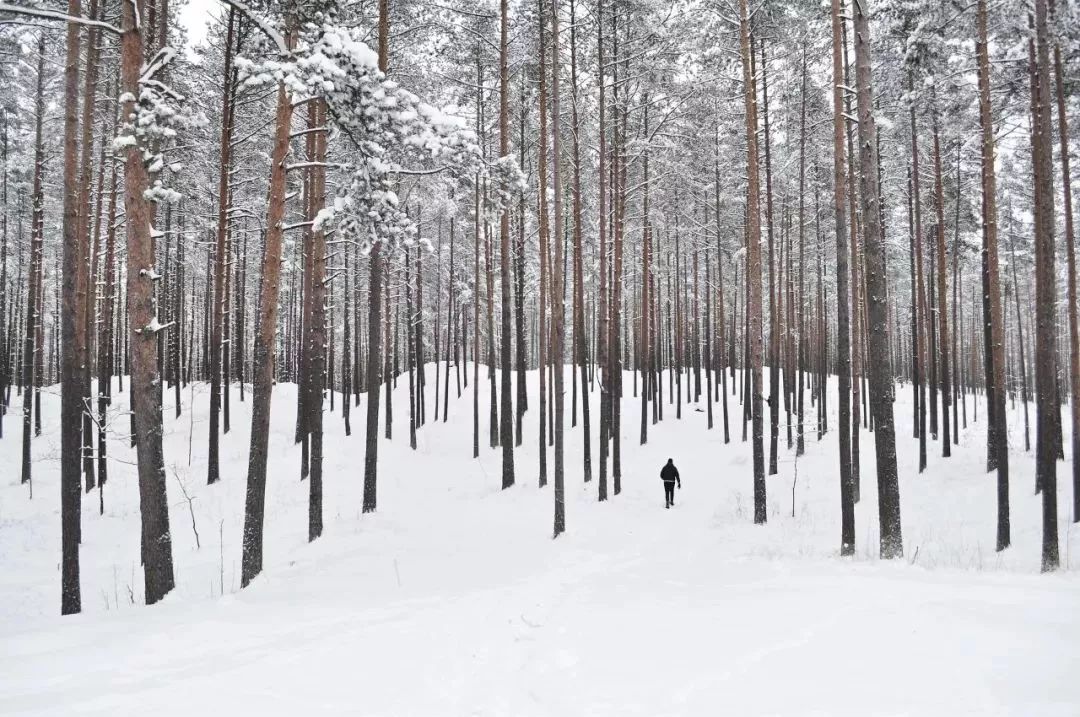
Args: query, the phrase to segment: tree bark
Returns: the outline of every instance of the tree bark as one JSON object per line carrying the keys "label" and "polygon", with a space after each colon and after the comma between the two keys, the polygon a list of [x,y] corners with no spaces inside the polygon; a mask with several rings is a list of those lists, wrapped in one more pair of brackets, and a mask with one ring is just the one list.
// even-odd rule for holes
{"label": "tree bark", "polygon": [[762,365],[763,361],[762,328],[759,189],[757,150],[757,106],[754,76],[751,69],[752,48],[747,0],[740,0],[740,32],[746,125],[748,182],[747,193],[747,264],[746,277],[749,288],[749,301],[750,329],[748,335],[751,377],[751,396],[747,398],[751,403],[752,416],[754,511],[754,524],[764,524],[767,520],[765,465],[763,445],[762,396]]}
{"label": "tree bark", "polygon": [[988,441],[988,468],[997,467],[997,525],[996,548],[1000,552],[1011,545],[1009,493],[1009,466],[1005,396],[1006,392],[1003,315],[1000,287],[998,252],[994,132],[991,107],[990,70],[987,30],[988,21],[986,0],[977,0],[977,40],[979,103],[981,136],[982,226],[984,256],[984,306],[988,307],[989,323],[987,334],[985,363],[989,368],[986,377]]}
{"label": "tree bark", "polygon": [[25,320],[22,370],[23,402],[23,420],[21,464],[21,482],[29,484],[32,496],[31,424],[34,395],[34,371],[36,364],[36,353],[44,349],[37,342],[39,319],[38,306],[42,289],[43,259],[43,231],[44,199],[43,192],[44,156],[43,127],[45,108],[43,92],[44,80],[45,32],[39,34],[35,100],[35,131],[34,168],[31,201],[32,208],[30,258]]}
{"label": "tree bark", "polygon": [[851,356],[850,341],[847,232],[845,226],[845,217],[847,210],[845,194],[845,124],[842,81],[843,75],[840,0],[832,0],[832,32],[834,181],[834,212],[837,265],[836,269],[837,329],[836,363],[839,380],[839,457],[842,529],[841,555],[853,555],[855,548],[854,515],[854,489],[852,473],[850,432],[858,427],[851,427]]}
{"label": "tree bark", "polygon": [[571,110],[573,166],[572,210],[573,214],[573,244],[574,248],[573,269],[574,292],[573,297],[573,311],[575,346],[574,362],[580,372],[583,439],[583,472],[584,482],[590,482],[592,478],[591,447],[591,429],[587,355],[587,338],[585,330],[585,302],[583,276],[581,182],[579,127],[575,0],[570,0],[571,80]]}
{"label": "tree bark", "polygon": [[[1073,494],[1073,522],[1080,522],[1080,422],[1080,322],[1078,314],[1077,274],[1075,252],[1076,241],[1072,208],[1071,178],[1068,140],[1069,136],[1064,87],[1065,80],[1060,45],[1055,40],[1054,59],[1061,163],[1067,268],[1067,284],[1069,339],[1069,381],[1071,413]],[[1054,13],[1054,1],[1050,0],[1049,11]]]}
{"label": "tree bark", "polygon": [[611,369],[608,344],[609,333],[608,264],[607,228],[609,221],[607,199],[608,185],[606,104],[605,81],[605,48],[603,30],[603,0],[597,0],[597,69],[599,92],[599,124],[598,128],[599,140],[598,172],[599,188],[598,200],[599,204],[598,221],[599,243],[599,295],[597,341],[597,362],[601,370],[600,389],[600,416],[598,501],[604,501],[608,498],[607,471],[607,462],[611,429],[611,385],[614,379]]}
{"label": "tree bark", "polygon": [[[912,238],[915,253],[916,291],[915,303],[916,307],[915,339],[919,368],[918,382],[919,386],[919,415],[918,419],[919,453],[919,473],[923,472],[927,465],[927,411],[926,372],[929,367],[929,358],[930,354],[926,345],[928,332],[925,328],[931,324],[927,309],[926,292],[924,284],[923,240],[921,212],[918,139],[914,101],[913,97],[909,108],[912,163],[911,177],[914,224],[914,234]],[[913,93],[914,78],[909,73],[908,80],[908,92]]]}
{"label": "tree bark", "polygon": [[[563,351],[565,331],[564,322],[564,272],[556,269],[553,276],[552,308],[554,327],[552,347],[555,368],[554,377],[554,522],[553,538],[565,532],[564,443],[564,355]],[[552,1],[552,107],[554,120],[552,149],[553,167],[555,230],[555,245],[554,266],[558,268],[563,266],[563,188],[561,170],[560,82],[559,17],[559,0]]]}
{"label": "tree bark", "polygon": [[[514,423],[512,387],[511,320],[512,303],[510,230],[509,209],[504,206],[500,218],[500,267],[502,300],[501,319],[501,418],[500,435],[502,450],[502,488],[506,489],[514,484]],[[499,114],[500,158],[507,157],[509,153],[509,83],[507,58],[508,0],[500,0],[500,109]]]}
{"label": "tree bark", "polygon": [[[278,84],[274,139],[272,147],[266,228],[258,318],[253,353],[252,392],[252,413],[243,538],[241,587],[246,587],[262,570],[263,532],[270,411],[273,383],[275,346],[286,196],[286,170],[293,106],[284,85]],[[291,48],[294,41],[296,19],[290,15],[286,20],[285,42]]]}
{"label": "tree bark", "polygon": [[224,79],[222,85],[222,108],[220,166],[218,189],[218,207],[216,237],[216,259],[214,267],[214,285],[210,353],[210,394],[209,435],[207,458],[207,483],[212,484],[220,479],[219,458],[221,385],[222,381],[221,371],[222,341],[224,314],[224,276],[227,262],[226,239],[228,231],[229,189],[231,161],[232,113],[230,84],[232,72],[232,58],[235,11],[230,7],[227,25],[224,65]]}
{"label": "tree bark", "polygon": [[941,407],[942,457],[951,457],[951,445],[949,415],[949,406],[951,399],[949,354],[950,350],[950,343],[948,331],[946,257],[945,250],[944,205],[940,145],[935,98],[933,134],[936,225],[935,229],[937,258],[936,263],[937,302],[936,306],[938,330],[938,375],[941,398]]}
{"label": "tree bark", "polygon": [[869,311],[870,405],[873,417],[878,485],[878,505],[880,532],[880,554],[882,559],[901,558],[903,551],[893,409],[892,404],[895,383],[889,359],[886,250],[881,229],[881,209],[879,201],[878,168],[875,146],[877,139],[873,110],[873,96],[871,82],[870,32],[865,0],[853,3],[854,9],[855,55],[859,121],[860,184],[865,235],[866,280]]}
{"label": "tree bark", "polygon": [[[65,615],[81,612],[81,597],[79,581],[79,545],[81,537],[80,488],[82,440],[82,397],[81,350],[79,342],[80,309],[78,276],[82,259],[80,251],[78,205],[78,88],[81,36],[80,25],[68,21],[66,35],[66,51],[64,79],[63,200],[63,283],[62,287],[60,379],[61,387],[61,541],[62,545],[61,590],[61,613]],[[68,14],[77,17],[82,14],[81,0],[68,0]]]}
{"label": "tree bark", "polygon": [[1057,393],[1055,232],[1054,189],[1052,166],[1052,126],[1050,104],[1050,72],[1049,35],[1046,0],[1035,0],[1036,60],[1032,149],[1035,193],[1036,329],[1035,339],[1037,423],[1036,450],[1036,467],[1037,481],[1042,493],[1043,521],[1042,568],[1044,572],[1056,570],[1060,564],[1057,519],[1056,432],[1060,415]]}
{"label": "tree bark", "polygon": [[547,312],[548,296],[548,251],[547,166],[547,79],[545,35],[544,30],[547,17],[543,0],[538,0],[539,66],[539,134],[538,153],[539,273],[538,297],[539,303],[538,342],[539,404],[539,486],[544,487],[547,482],[547,422],[549,406],[547,401],[548,339]]}
{"label": "tree bark", "polygon": [[[125,207],[128,261],[127,282],[128,312],[131,334],[131,391],[137,454],[142,536],[142,551],[146,602],[151,605],[163,598],[174,586],[162,436],[160,376],[157,371],[158,332],[154,293],[155,261],[151,222],[152,208],[144,193],[152,185],[143,160],[143,149],[136,144],[125,150]],[[139,96],[143,49],[143,37],[135,16],[135,8],[132,2],[124,2],[122,11],[123,32],[121,44],[121,80],[124,94],[131,98]],[[123,117],[129,117],[135,110],[134,101],[124,102]]]}

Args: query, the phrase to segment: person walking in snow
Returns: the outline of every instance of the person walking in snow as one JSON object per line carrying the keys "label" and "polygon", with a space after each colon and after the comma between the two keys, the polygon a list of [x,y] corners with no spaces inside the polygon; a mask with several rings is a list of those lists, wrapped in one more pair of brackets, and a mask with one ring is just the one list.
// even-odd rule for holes
{"label": "person walking in snow", "polygon": [[660,472],[660,476],[664,484],[665,496],[665,508],[670,508],[674,503],[674,491],[677,485],[681,490],[681,482],[679,472],[673,463],[673,459],[669,458],[667,462]]}

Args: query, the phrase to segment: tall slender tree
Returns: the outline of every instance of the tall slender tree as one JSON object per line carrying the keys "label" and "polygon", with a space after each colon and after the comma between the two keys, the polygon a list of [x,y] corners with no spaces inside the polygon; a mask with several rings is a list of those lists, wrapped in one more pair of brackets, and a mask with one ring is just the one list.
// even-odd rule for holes
{"label": "tall slender tree", "polygon": [[750,19],[747,0],[740,0],[740,36],[746,129],[748,182],[747,187],[746,222],[748,306],[750,324],[748,337],[751,378],[751,385],[749,401],[751,405],[754,501],[754,522],[761,525],[767,521],[765,470],[763,442],[762,397],[762,368],[763,360],[761,282],[759,189],[757,134],[757,106],[754,74],[751,68],[752,54]]}
{"label": "tall slender tree", "polygon": [[843,98],[842,17],[840,0],[832,0],[832,60],[833,84],[834,217],[837,260],[836,269],[837,323],[836,356],[835,363],[839,381],[839,455],[841,506],[841,555],[853,555],[855,548],[854,517],[854,488],[852,474],[850,432],[858,428],[852,425],[850,416],[851,386],[850,362],[851,358],[850,341],[847,232],[845,225],[846,204],[845,189],[845,123]]}
{"label": "tall slender tree", "polygon": [[880,534],[880,554],[882,558],[902,558],[903,551],[893,409],[894,381],[889,353],[886,250],[882,231],[876,132],[871,74],[870,31],[867,9],[868,0],[854,1],[855,60],[858,101],[858,125],[860,164],[860,185],[865,232],[864,243],[867,270],[865,274],[869,307],[870,402],[874,424]]}
{"label": "tall slender tree", "polygon": [[1032,156],[1036,201],[1034,219],[1035,223],[1036,335],[1035,343],[1037,423],[1036,450],[1036,478],[1042,494],[1043,522],[1042,571],[1055,571],[1060,565],[1057,519],[1057,477],[1056,472],[1058,424],[1060,417],[1057,391],[1055,233],[1054,186],[1052,167],[1052,121],[1050,105],[1050,35],[1046,0],[1034,0],[1036,43],[1035,85],[1033,89]]}

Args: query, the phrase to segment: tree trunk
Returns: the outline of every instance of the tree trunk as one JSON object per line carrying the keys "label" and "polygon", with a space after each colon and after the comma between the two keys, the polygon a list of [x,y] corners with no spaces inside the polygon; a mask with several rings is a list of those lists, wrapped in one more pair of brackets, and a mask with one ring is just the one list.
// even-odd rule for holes
{"label": "tree trunk", "polygon": [[43,127],[45,108],[43,93],[44,77],[45,32],[39,35],[35,101],[35,133],[34,168],[31,201],[32,209],[30,259],[26,308],[25,332],[22,364],[23,408],[23,422],[21,464],[21,482],[29,484],[32,496],[31,420],[35,389],[34,372],[37,352],[43,351],[43,347],[37,342],[39,319],[38,306],[42,290],[44,202],[43,190],[44,158]]}
{"label": "tree trunk", "polygon": [[[64,81],[63,202],[63,305],[60,313],[61,329],[61,526],[62,560],[61,613],[65,615],[81,612],[81,597],[79,579],[79,545],[81,537],[80,488],[82,441],[82,356],[79,343],[80,307],[78,276],[82,255],[80,251],[78,204],[78,88],[81,36],[80,25],[70,21],[67,25]],[[68,0],[68,15],[79,17],[82,13],[80,0]]]}
{"label": "tree trunk", "polygon": [[642,378],[640,428],[639,443],[643,445],[647,443],[648,409],[648,371],[650,342],[648,317],[650,303],[649,296],[651,231],[649,216],[649,171],[648,126],[648,96],[646,93],[643,100],[644,110],[643,130],[646,137],[646,144],[643,151],[643,210],[641,256],[642,255],[638,354],[637,358]]}
{"label": "tree trunk", "polygon": [[870,405],[874,422],[880,534],[880,554],[883,559],[902,557],[903,551],[893,409],[892,404],[895,383],[889,360],[888,311],[886,286],[887,274],[886,249],[880,226],[881,221],[876,144],[877,138],[873,112],[869,22],[864,1],[854,3],[855,52],[859,121],[860,184],[865,237],[867,295],[869,306]]}
{"label": "tree trunk", "polygon": [[[554,338],[552,345],[555,369],[554,376],[554,442],[554,524],[553,537],[557,537],[565,531],[564,442],[564,354],[563,350],[565,333],[564,320],[564,283],[565,271],[555,270],[553,280],[552,308],[554,327]],[[563,265],[563,190],[561,171],[560,81],[559,18],[559,0],[552,0],[552,82],[553,140],[552,144],[555,228],[555,246],[554,265],[557,269]]]}
{"label": "tree trunk", "polygon": [[[527,406],[526,346],[524,306],[525,280],[524,270],[525,262],[525,192],[518,192],[518,216],[517,227],[518,231],[514,254],[515,302],[515,357],[517,402],[515,416],[515,446],[521,446],[523,439],[522,422]],[[519,167],[525,167],[525,97],[524,90],[525,76],[522,72],[519,102]],[[448,344],[450,329],[448,324]]]}
{"label": "tree trunk", "polygon": [[[1073,522],[1080,522],[1080,422],[1080,322],[1078,315],[1077,275],[1075,252],[1076,244],[1072,204],[1070,163],[1068,143],[1069,134],[1064,89],[1065,78],[1060,46],[1055,41],[1054,56],[1061,164],[1063,188],[1063,206],[1065,221],[1065,236],[1067,267],[1067,282],[1069,341],[1069,382],[1071,415],[1073,494]],[[1049,10],[1054,13],[1054,4],[1051,0]]]}
{"label": "tree trunk", "polygon": [[607,241],[608,213],[607,197],[608,187],[606,105],[604,67],[603,5],[602,0],[597,1],[597,49],[598,53],[597,70],[599,90],[599,154],[598,158],[599,202],[598,224],[599,238],[599,295],[597,341],[597,362],[601,369],[600,390],[600,416],[598,501],[607,500],[607,462],[611,429],[611,385],[614,379],[611,369],[608,344],[609,334],[609,319]]}
{"label": "tree trunk", "polygon": [[612,268],[610,306],[611,319],[608,346],[613,382],[610,388],[611,404],[609,411],[611,418],[612,452],[612,487],[614,496],[621,494],[621,404],[623,379],[622,370],[622,324],[624,237],[626,159],[624,149],[626,118],[625,106],[620,106],[618,68],[620,59],[618,37],[617,7],[612,3],[612,81],[613,103],[616,112],[612,158],[614,180],[612,184],[613,208],[613,264]]}
{"label": "tree trunk", "polygon": [[232,112],[230,87],[232,71],[232,58],[235,12],[231,7],[228,16],[222,89],[223,100],[221,131],[220,166],[218,188],[218,207],[216,237],[216,259],[214,267],[214,284],[210,354],[210,394],[209,437],[207,457],[207,483],[212,484],[219,480],[219,445],[220,433],[219,426],[222,378],[221,373],[222,339],[224,315],[224,277],[227,262],[226,237],[228,232],[231,158]]}
{"label": "tree trunk", "polygon": [[990,69],[987,30],[988,22],[986,0],[977,0],[977,42],[979,101],[981,140],[982,220],[984,275],[984,307],[988,308],[989,323],[985,345],[985,364],[989,369],[986,376],[988,441],[988,468],[997,467],[997,532],[996,549],[1001,552],[1011,544],[1009,493],[1009,465],[1005,395],[1006,391],[1003,318],[1000,287],[997,232],[997,221],[994,132],[991,108]]}
{"label": "tree trunk", "polygon": [[1056,470],[1057,448],[1055,434],[1061,416],[1057,395],[1055,234],[1054,187],[1052,167],[1052,121],[1050,105],[1049,35],[1046,0],[1034,0],[1037,48],[1032,147],[1035,192],[1036,330],[1035,342],[1037,419],[1036,462],[1037,484],[1041,487],[1043,515],[1042,568],[1043,572],[1056,570],[1059,566],[1059,545],[1057,525],[1057,479]]}
{"label": "tree trunk", "polygon": [[762,399],[762,325],[759,190],[757,150],[757,107],[754,76],[751,69],[752,48],[747,0],[740,0],[740,30],[746,125],[748,178],[747,197],[747,264],[746,277],[749,288],[749,300],[750,329],[747,336],[752,377],[751,391],[752,415],[754,502],[754,524],[764,524],[767,520],[765,469],[763,442]]}
{"label": "tree trunk", "polygon": [[764,38],[760,42],[763,110],[762,114],[764,122],[764,146],[766,193],[766,218],[769,259],[769,292],[770,314],[769,347],[769,372],[770,392],[768,400],[770,411],[769,475],[777,474],[777,463],[779,420],[779,362],[780,342],[778,287],[776,280],[777,265],[775,259],[775,245],[773,215],[770,129],[768,101],[767,64]]}
{"label": "tree trunk", "polygon": [[[155,262],[151,222],[152,207],[144,192],[152,185],[143,160],[143,148],[134,143],[125,150],[125,207],[128,261],[127,280],[128,312],[131,334],[131,391],[136,442],[142,531],[142,551],[146,602],[153,605],[173,589],[174,583],[162,435],[160,376],[157,372],[158,328],[154,296]],[[136,8],[130,3],[123,3],[122,18],[124,30],[121,45],[121,80],[124,95],[133,98],[139,96],[143,49],[143,37],[135,16]],[[123,117],[130,117],[135,110],[134,102],[129,100],[123,104]]]}
{"label": "tree trunk", "polygon": [[[323,501],[323,396],[327,370],[326,295],[326,259],[327,249],[324,231],[316,228],[313,232],[308,260],[312,263],[310,292],[311,318],[305,328],[308,334],[304,345],[309,353],[309,369],[311,373],[307,386],[308,395],[305,403],[308,415],[305,422],[310,441],[309,508],[309,523],[308,540],[312,541],[321,536],[323,525],[322,505]],[[327,140],[324,128],[326,120],[325,104],[322,100],[311,102],[310,109],[314,161],[318,164],[312,170],[311,191],[312,195],[309,207],[309,219],[313,220],[325,206],[325,165]]]}
{"label": "tree trunk", "polygon": [[944,206],[940,147],[935,98],[933,135],[934,155],[934,166],[937,255],[936,264],[937,301],[936,306],[938,329],[938,376],[941,395],[941,405],[942,457],[951,457],[951,445],[949,415],[949,406],[951,398],[950,380],[948,319],[947,312],[947,284],[945,251]]}
{"label": "tree trunk", "polygon": [[[273,384],[275,341],[278,313],[286,196],[286,170],[293,106],[284,85],[278,84],[274,139],[272,147],[266,228],[258,318],[253,353],[252,392],[252,421],[245,505],[241,586],[246,587],[262,570],[263,532],[270,411]],[[286,42],[290,48],[294,40],[295,17],[286,18]],[[367,482],[365,478],[365,497],[367,492]]]}
{"label": "tree trunk", "polygon": [[[506,489],[514,484],[514,423],[512,387],[511,316],[512,307],[510,231],[509,208],[503,207],[500,218],[500,267],[502,300],[501,323],[501,417],[500,435],[502,448],[502,488]],[[500,109],[499,114],[500,158],[509,156],[509,83],[507,58],[508,0],[500,0]]]}
{"label": "tree trunk", "polygon": [[[919,473],[923,472],[927,465],[927,410],[926,373],[930,363],[930,353],[926,345],[928,334],[927,327],[932,324],[927,310],[926,291],[924,284],[923,239],[921,213],[918,138],[914,101],[913,96],[909,108],[912,151],[912,172],[911,176],[914,225],[914,235],[912,239],[914,245],[916,268],[916,304],[915,340],[919,366],[918,382],[919,386],[919,416],[918,420],[919,450]],[[913,93],[913,77],[909,73],[908,80],[908,92]]]}
{"label": "tree trunk", "polygon": [[[81,324],[76,328],[83,388],[81,397],[82,449],[82,468],[85,480],[85,489],[89,493],[95,485],[95,467],[93,458],[94,432],[90,407],[92,362],[90,350],[91,336],[90,330],[92,309],[90,268],[92,260],[91,245],[90,204],[93,169],[92,162],[94,143],[93,131],[94,119],[94,107],[97,94],[98,50],[98,29],[91,27],[87,32],[86,60],[83,75],[84,80],[81,155],[79,178],[78,225],[79,256],[77,282],[79,320]],[[89,17],[94,18],[97,14],[97,0],[90,0]]]}
{"label": "tree trunk", "polygon": [[[797,360],[798,368],[796,448],[796,457],[803,455],[805,451],[804,426],[804,379],[806,371],[806,348],[807,340],[805,315],[807,311],[804,276],[805,257],[804,252],[805,218],[804,209],[805,185],[806,135],[806,99],[807,67],[805,45],[802,49],[801,68],[800,103],[799,171],[799,237],[798,241],[799,249],[798,307],[799,305]],[[725,436],[726,434],[726,396],[725,398]]]}
{"label": "tree trunk", "polygon": [[843,75],[840,0],[832,0],[832,33],[834,176],[834,212],[837,265],[836,269],[837,329],[836,363],[839,380],[839,456],[842,530],[841,555],[853,555],[855,548],[854,517],[854,489],[852,473],[850,431],[858,428],[851,426],[851,355],[850,342],[847,232],[845,226],[845,217],[847,210],[845,194],[845,126],[842,79]]}
{"label": "tree trunk", "polygon": [[585,483],[592,480],[591,452],[591,429],[587,355],[587,339],[585,331],[585,304],[583,277],[580,152],[579,131],[575,0],[570,0],[571,80],[571,110],[573,165],[573,180],[572,197],[574,255],[573,262],[573,313],[575,344],[574,362],[580,374],[583,439],[583,474]]}
{"label": "tree trunk", "polygon": [[[375,512],[377,505],[377,461],[378,449],[379,397],[382,380],[383,349],[382,340],[382,305],[384,270],[384,260],[382,256],[382,242],[377,238],[372,243],[369,254],[369,268],[368,297],[369,301],[368,322],[367,370],[365,378],[367,390],[364,473],[362,512]],[[388,67],[388,35],[389,31],[388,0],[379,0],[378,41],[378,62],[380,71],[386,74]],[[388,271],[385,279],[389,283]],[[385,310],[389,314],[389,305]]]}

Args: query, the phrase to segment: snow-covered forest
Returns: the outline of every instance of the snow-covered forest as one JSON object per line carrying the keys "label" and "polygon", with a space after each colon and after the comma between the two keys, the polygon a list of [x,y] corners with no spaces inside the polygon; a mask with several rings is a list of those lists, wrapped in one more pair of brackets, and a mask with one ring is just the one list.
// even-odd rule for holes
{"label": "snow-covered forest", "polygon": [[1080,359],[1073,188],[1080,147],[1080,5],[1063,0],[3,0],[0,16],[0,714],[733,714],[1078,714],[1080,709]]}

